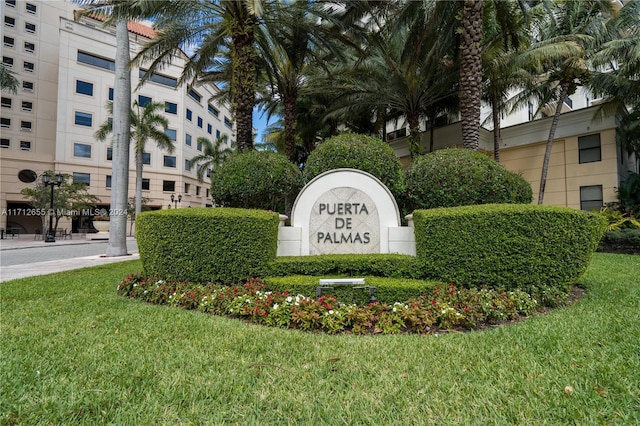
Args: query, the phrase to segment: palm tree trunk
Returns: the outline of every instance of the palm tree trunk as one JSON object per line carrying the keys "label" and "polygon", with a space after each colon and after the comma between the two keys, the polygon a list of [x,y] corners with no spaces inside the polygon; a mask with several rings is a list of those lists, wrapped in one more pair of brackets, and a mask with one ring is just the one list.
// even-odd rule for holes
{"label": "palm tree trunk", "polygon": [[421,142],[421,132],[419,126],[419,116],[416,112],[407,114],[407,119],[409,126],[409,149],[412,160],[423,153]]}
{"label": "palm tree trunk", "polygon": [[296,145],[295,134],[296,112],[296,94],[291,95],[286,95],[283,100],[284,106],[284,132],[285,154],[291,162],[297,165]]}
{"label": "palm tree trunk", "polygon": [[255,18],[251,16],[243,20],[234,21],[233,35],[232,64],[232,81],[231,85],[232,95],[232,104],[234,108],[236,117],[237,145],[240,152],[253,149],[253,128],[252,117],[255,100],[255,65],[254,32]]}
{"label": "palm tree trunk", "polygon": [[141,212],[142,204],[142,189],[143,167],[143,147],[137,146],[135,155],[136,177],[136,188],[135,213],[134,218],[137,218],[139,213]]}
{"label": "palm tree trunk", "polygon": [[126,236],[128,193],[128,180],[130,129],[131,79],[129,64],[130,60],[129,45],[129,37],[126,18],[118,18],[116,22],[116,31],[117,49],[115,63],[114,99],[113,120],[113,155],[112,168],[111,219],[109,235],[109,241],[106,251],[106,256],[120,256],[127,255]]}
{"label": "palm tree trunk", "polygon": [[493,134],[494,144],[494,160],[499,163],[500,161],[500,146],[502,141],[501,136],[501,130],[500,113],[501,113],[499,101],[497,94],[493,90],[491,93],[492,115],[493,122],[494,126]]}
{"label": "palm tree trunk", "polygon": [[460,84],[460,109],[463,145],[466,149],[479,150],[480,121],[482,66],[481,56],[482,34],[482,0],[464,0],[461,28],[462,34]]}
{"label": "palm tree trunk", "polygon": [[540,185],[539,190],[538,203],[540,206],[543,202],[545,188],[551,152],[554,138],[563,105],[568,93],[570,83],[563,82],[561,85],[561,92],[553,118],[547,142],[542,168]]}

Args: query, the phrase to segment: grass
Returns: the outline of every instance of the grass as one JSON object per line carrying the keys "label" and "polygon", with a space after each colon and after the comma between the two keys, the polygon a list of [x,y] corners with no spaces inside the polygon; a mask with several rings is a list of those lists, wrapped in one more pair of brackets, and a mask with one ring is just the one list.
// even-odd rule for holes
{"label": "grass", "polygon": [[[580,301],[568,307],[493,330],[435,336],[331,336],[264,327],[190,311],[127,300],[116,295],[116,285],[127,273],[141,270],[140,263],[135,261],[1,283],[0,353],[0,424],[334,424],[640,424],[640,256],[597,254],[581,282],[589,290]],[[573,393],[565,393],[565,386],[573,387]]]}

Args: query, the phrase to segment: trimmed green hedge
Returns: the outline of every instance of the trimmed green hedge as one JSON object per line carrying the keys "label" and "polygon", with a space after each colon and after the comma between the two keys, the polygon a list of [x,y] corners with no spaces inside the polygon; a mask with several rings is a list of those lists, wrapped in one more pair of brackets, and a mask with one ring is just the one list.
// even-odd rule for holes
{"label": "trimmed green hedge", "polygon": [[633,254],[640,254],[640,229],[622,229],[615,231],[606,231],[597,250],[603,252]]}
{"label": "trimmed green hedge", "polygon": [[277,213],[258,210],[223,208],[185,208],[140,213],[136,221],[136,234],[140,256],[145,274],[150,277],[159,277],[168,281],[187,281],[197,283],[217,282],[228,283],[240,282],[249,277],[262,275],[266,267],[276,256],[279,217]]}
{"label": "trimmed green hedge", "polygon": [[416,262],[416,258],[408,255],[392,254],[340,254],[338,255],[328,255],[280,257],[270,264],[268,275],[275,276],[299,275],[354,276],[370,276],[404,278],[421,278]]}
{"label": "trimmed green hedge", "polygon": [[559,207],[509,204],[468,206],[415,211],[413,216],[415,227],[417,258],[424,275],[433,279],[454,282],[467,286],[483,285],[528,291],[529,286],[547,285],[565,288],[576,282],[586,269],[605,229],[606,223],[600,215]]}
{"label": "trimmed green hedge", "polygon": [[[390,304],[407,300],[425,293],[430,294],[436,286],[447,286],[442,282],[409,279],[391,278],[358,275],[359,278],[365,278],[367,286],[371,285],[376,287],[375,297],[379,302]],[[301,294],[307,297],[316,298],[316,293],[320,278],[341,278],[335,275],[321,276],[292,275],[285,277],[266,277],[265,282],[269,291],[287,291],[293,295]],[[369,304],[369,289],[357,289],[346,286],[336,286],[330,290],[323,290],[322,295],[334,295],[341,303],[363,305]]]}

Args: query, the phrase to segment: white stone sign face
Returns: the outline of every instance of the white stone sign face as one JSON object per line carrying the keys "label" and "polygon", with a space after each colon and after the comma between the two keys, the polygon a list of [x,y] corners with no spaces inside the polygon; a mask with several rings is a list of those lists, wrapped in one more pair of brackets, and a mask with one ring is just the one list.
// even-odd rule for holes
{"label": "white stone sign face", "polygon": [[281,252],[303,255],[361,253],[390,253],[389,229],[400,227],[399,209],[393,196],[386,186],[369,173],[353,169],[337,169],[319,175],[306,185],[297,197],[292,210],[291,227],[281,228],[280,238]]}
{"label": "white stone sign face", "polygon": [[348,187],[338,187],[330,190],[318,197],[312,209],[309,224],[309,254],[380,253],[380,230],[378,211],[376,205],[368,195],[360,190]]}

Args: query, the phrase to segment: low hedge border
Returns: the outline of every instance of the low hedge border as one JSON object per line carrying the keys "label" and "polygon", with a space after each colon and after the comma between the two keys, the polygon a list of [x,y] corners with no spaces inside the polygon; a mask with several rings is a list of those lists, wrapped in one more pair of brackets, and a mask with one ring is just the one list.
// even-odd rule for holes
{"label": "low hedge border", "polygon": [[611,231],[607,231],[605,232],[598,248],[598,251],[603,252],[633,254],[640,254],[640,229],[621,229],[623,230]]}
{"label": "low hedge border", "polygon": [[[443,282],[433,281],[369,276],[357,276],[365,279],[366,285],[376,287],[375,295],[378,302],[390,304],[431,293],[438,286],[448,286]],[[294,294],[300,294],[310,298],[316,298],[319,280],[323,278],[342,278],[347,276],[316,276],[295,275],[283,277],[264,277],[266,289],[270,291],[288,292]],[[361,306],[369,304],[369,292],[365,289],[355,289],[348,286],[336,286],[330,290],[323,290],[322,295],[332,295],[343,304],[355,304]]]}
{"label": "low hedge border", "polygon": [[601,215],[560,207],[510,204],[494,204],[423,210],[416,210],[413,215],[416,239],[416,247],[419,266],[425,277],[446,282],[452,281],[467,286],[487,285],[494,288],[519,289],[525,291],[534,286],[555,286],[567,289],[579,279],[586,269],[606,227],[606,222]]}
{"label": "low hedge border", "polygon": [[275,258],[276,254],[279,217],[277,213],[259,210],[224,208],[190,208],[155,211],[141,213],[136,220],[136,233],[139,251],[145,274],[149,276],[157,276],[169,281],[186,281],[204,283],[231,283],[242,282],[250,277],[263,275],[268,266]]}

